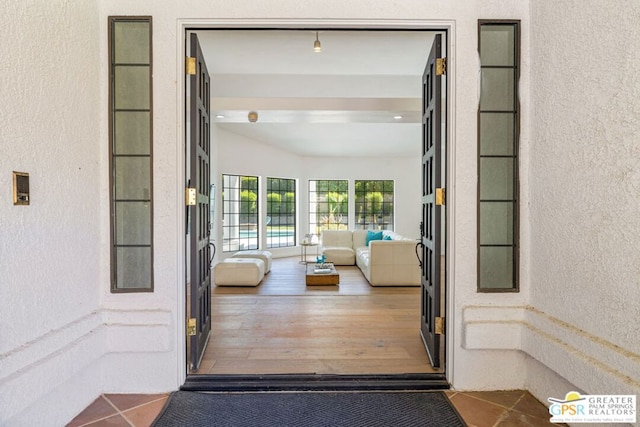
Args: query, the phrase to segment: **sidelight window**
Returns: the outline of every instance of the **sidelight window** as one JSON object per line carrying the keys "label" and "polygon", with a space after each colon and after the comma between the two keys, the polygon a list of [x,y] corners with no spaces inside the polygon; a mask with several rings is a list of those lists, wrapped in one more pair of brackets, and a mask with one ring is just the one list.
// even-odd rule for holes
{"label": "sidelight window", "polygon": [[152,68],[151,17],[109,17],[108,24],[109,56],[109,131],[111,223],[111,292],[153,292],[153,220],[152,149]]}
{"label": "sidelight window", "polygon": [[491,292],[518,291],[518,220],[519,216],[518,197],[518,144],[520,115],[518,97],[519,59],[519,21],[479,21],[479,47],[481,66],[481,95],[478,117],[478,292]]}

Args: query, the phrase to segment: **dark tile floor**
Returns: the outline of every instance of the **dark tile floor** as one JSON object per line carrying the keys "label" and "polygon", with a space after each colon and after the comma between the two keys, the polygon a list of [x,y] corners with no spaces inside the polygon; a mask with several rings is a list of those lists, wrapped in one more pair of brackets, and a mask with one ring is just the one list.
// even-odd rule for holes
{"label": "dark tile floor", "polygon": [[[559,426],[548,421],[550,417],[547,408],[527,391],[519,390],[512,391],[463,392],[447,391],[448,396],[456,408],[470,427],[496,427]],[[162,409],[168,398],[168,394],[143,395],[139,394],[106,394],[99,397],[80,414],[66,426],[71,427],[89,426],[94,427],[107,426],[144,427],[149,426]]]}

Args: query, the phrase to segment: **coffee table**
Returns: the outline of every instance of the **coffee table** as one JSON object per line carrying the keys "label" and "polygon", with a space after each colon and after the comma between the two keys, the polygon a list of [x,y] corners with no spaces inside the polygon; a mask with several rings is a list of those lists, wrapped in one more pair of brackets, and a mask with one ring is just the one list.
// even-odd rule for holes
{"label": "coffee table", "polygon": [[314,270],[316,267],[315,263],[311,263],[306,265],[306,285],[339,285],[339,274],[335,268],[334,264],[325,264],[331,271],[327,273],[315,273]]}

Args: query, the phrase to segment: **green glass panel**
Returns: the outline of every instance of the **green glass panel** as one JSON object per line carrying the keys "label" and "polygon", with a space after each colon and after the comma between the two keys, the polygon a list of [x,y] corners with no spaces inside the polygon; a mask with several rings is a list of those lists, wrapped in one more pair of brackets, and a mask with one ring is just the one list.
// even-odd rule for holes
{"label": "green glass panel", "polygon": [[514,277],[513,248],[509,247],[480,247],[480,289],[514,289]]}
{"label": "green glass panel", "polygon": [[116,64],[150,64],[150,22],[122,21],[118,21],[114,23],[113,31],[114,49],[114,58]]}
{"label": "green glass panel", "polygon": [[150,75],[148,66],[117,66],[115,69],[115,81],[114,83],[115,109],[150,109]]}
{"label": "green glass panel", "polygon": [[513,158],[480,158],[480,200],[513,200],[513,195],[514,167],[514,162]]}
{"label": "green glass panel", "polygon": [[150,200],[150,159],[147,157],[114,157],[115,177],[115,198],[119,199]]}
{"label": "green glass panel", "polygon": [[115,227],[115,243],[118,245],[147,245],[151,244],[151,212],[150,203],[146,202],[116,202],[116,218],[114,219]]}
{"label": "green glass panel", "polygon": [[486,68],[481,70],[481,94],[480,109],[484,111],[490,111],[494,110],[501,111],[514,111],[514,69],[498,69]]}
{"label": "green glass panel", "polygon": [[514,139],[514,115],[511,113],[480,113],[480,155],[513,155]]}
{"label": "green glass panel", "polygon": [[117,247],[116,252],[117,271],[116,280],[116,289],[128,289],[132,288],[145,289],[151,289],[151,247]]}
{"label": "green glass panel", "polygon": [[114,154],[150,154],[151,141],[150,122],[150,112],[115,112],[114,119],[115,145]]}
{"label": "green glass panel", "polygon": [[513,244],[513,202],[480,202],[480,245]]}
{"label": "green glass panel", "polygon": [[512,25],[481,25],[481,38],[480,49],[481,65],[484,66],[490,65],[495,66],[513,66],[515,60],[514,49],[515,37],[515,27]]}

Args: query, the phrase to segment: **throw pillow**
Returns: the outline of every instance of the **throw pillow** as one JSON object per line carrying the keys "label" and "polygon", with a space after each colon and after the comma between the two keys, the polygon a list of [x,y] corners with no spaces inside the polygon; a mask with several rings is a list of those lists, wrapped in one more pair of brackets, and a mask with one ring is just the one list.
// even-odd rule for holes
{"label": "throw pillow", "polygon": [[371,240],[382,240],[383,238],[383,232],[381,231],[373,231],[369,230],[367,233],[366,240],[366,245],[369,246]]}
{"label": "throw pillow", "polygon": [[385,235],[382,240],[390,240],[388,241],[392,240],[391,236],[387,235]]}

